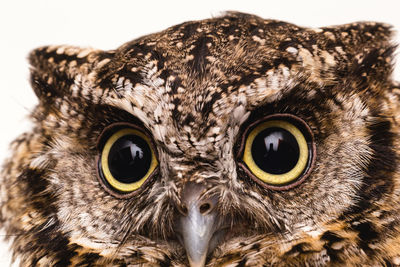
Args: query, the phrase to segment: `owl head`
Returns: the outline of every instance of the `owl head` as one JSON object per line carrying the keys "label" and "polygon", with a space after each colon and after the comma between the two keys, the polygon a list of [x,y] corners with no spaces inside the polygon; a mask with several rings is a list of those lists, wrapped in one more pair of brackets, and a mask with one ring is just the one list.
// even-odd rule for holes
{"label": "owl head", "polygon": [[40,102],[32,113],[33,129],[17,139],[12,146],[14,154],[6,163],[2,175],[2,193],[1,222],[11,240],[14,256],[20,259],[21,265],[70,265],[250,266],[320,266],[326,264],[375,265],[399,261],[399,180],[397,171],[398,127],[397,103],[399,90],[391,79],[393,46],[390,25],[366,22],[314,29],[240,13],[228,13],[221,17],[181,24],[127,43],[114,50],[106,51],[65,46],[49,46],[36,49],[29,56],[32,86]]}

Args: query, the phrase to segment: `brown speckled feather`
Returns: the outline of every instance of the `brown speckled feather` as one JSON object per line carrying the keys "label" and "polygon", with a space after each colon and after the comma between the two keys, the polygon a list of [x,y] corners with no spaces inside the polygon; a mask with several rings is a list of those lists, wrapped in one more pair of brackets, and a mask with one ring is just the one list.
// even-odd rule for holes
{"label": "brown speckled feather", "polygon": [[[207,254],[205,266],[400,266],[400,190],[399,158],[400,148],[400,86],[391,79],[394,45],[391,40],[391,27],[382,23],[363,22],[331,27],[312,29],[240,13],[228,13],[222,17],[183,23],[125,44],[115,50],[105,51],[64,46],[52,46],[35,49],[29,56],[32,86],[41,103],[32,111],[33,129],[16,139],[11,146],[13,154],[5,163],[1,176],[1,224],[11,241],[14,258],[18,258],[22,266],[189,266],[189,261],[182,240],[182,231],[179,225],[186,185],[193,183],[203,185],[203,195],[215,200],[215,227],[222,233]],[[315,145],[315,163],[309,175],[302,183],[286,190],[275,190],[250,176],[240,156],[241,146],[247,127],[256,121],[273,114],[289,114],[304,121],[310,129]],[[152,138],[159,164],[154,174],[133,194],[122,197],[105,188],[98,176],[99,136],[112,124],[122,122],[136,125]]]}

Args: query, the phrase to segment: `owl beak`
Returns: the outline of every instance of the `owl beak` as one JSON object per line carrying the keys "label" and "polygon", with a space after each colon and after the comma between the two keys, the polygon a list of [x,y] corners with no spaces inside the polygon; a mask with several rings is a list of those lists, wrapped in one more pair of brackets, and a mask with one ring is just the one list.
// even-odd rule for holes
{"label": "owl beak", "polygon": [[180,231],[182,235],[182,242],[187,254],[188,260],[191,267],[201,267],[205,265],[207,254],[214,249],[215,245],[212,239],[216,230],[216,213],[214,209],[217,202],[216,197],[206,198],[201,197],[204,191],[203,187],[196,184],[191,184],[185,187],[184,194],[182,200],[184,206],[184,210],[180,219]]}

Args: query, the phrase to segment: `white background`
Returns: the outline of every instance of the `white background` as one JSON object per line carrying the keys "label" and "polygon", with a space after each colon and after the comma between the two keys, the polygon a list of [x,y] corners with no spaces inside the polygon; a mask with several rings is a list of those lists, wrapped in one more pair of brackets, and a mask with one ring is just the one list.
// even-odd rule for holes
{"label": "white background", "polygon": [[[126,42],[145,34],[155,32],[185,21],[201,19],[219,15],[222,11],[233,10],[256,14],[264,18],[272,18],[287,21],[303,26],[318,27],[367,20],[386,22],[392,24],[396,30],[400,31],[400,0],[369,0],[357,1],[345,0],[325,1],[317,0],[309,1],[305,0],[289,1],[285,0],[263,1],[242,0],[238,1],[228,0],[220,1],[216,0],[184,1],[130,1],[70,0],[66,1],[44,0],[9,1],[0,0],[0,138],[0,163],[7,152],[8,143],[30,125],[25,118],[37,101],[28,82],[28,65],[26,59],[28,52],[35,47],[51,44],[68,44],[80,46],[89,46],[102,49],[113,49]],[[7,246],[0,243],[0,267],[9,265],[10,259],[7,252]],[[395,78],[400,81],[400,65],[395,70]],[[396,42],[400,44],[400,38],[396,35]]]}

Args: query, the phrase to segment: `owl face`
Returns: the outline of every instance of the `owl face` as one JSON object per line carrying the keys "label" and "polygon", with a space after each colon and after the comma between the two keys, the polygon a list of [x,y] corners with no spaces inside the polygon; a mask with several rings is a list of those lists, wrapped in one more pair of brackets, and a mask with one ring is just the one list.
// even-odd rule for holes
{"label": "owl face", "polygon": [[[35,129],[14,143],[16,154],[6,165],[2,188],[5,195],[1,218],[6,231],[25,234],[14,238],[13,248],[23,264],[74,264],[192,266],[321,265],[331,263],[370,264],[394,260],[396,245],[386,235],[396,236],[398,231],[384,232],[386,220],[379,220],[381,204],[388,213],[397,188],[395,127],[392,117],[395,111],[387,100],[393,87],[390,77],[392,45],[388,26],[375,23],[363,23],[319,29],[308,29],[285,23],[237,13],[230,13],[223,17],[182,24],[128,43],[115,50],[107,51],[60,46],[39,48],[31,53],[29,59],[32,66],[32,85],[41,102],[33,113]],[[382,244],[374,250],[367,246],[381,240]]]}

